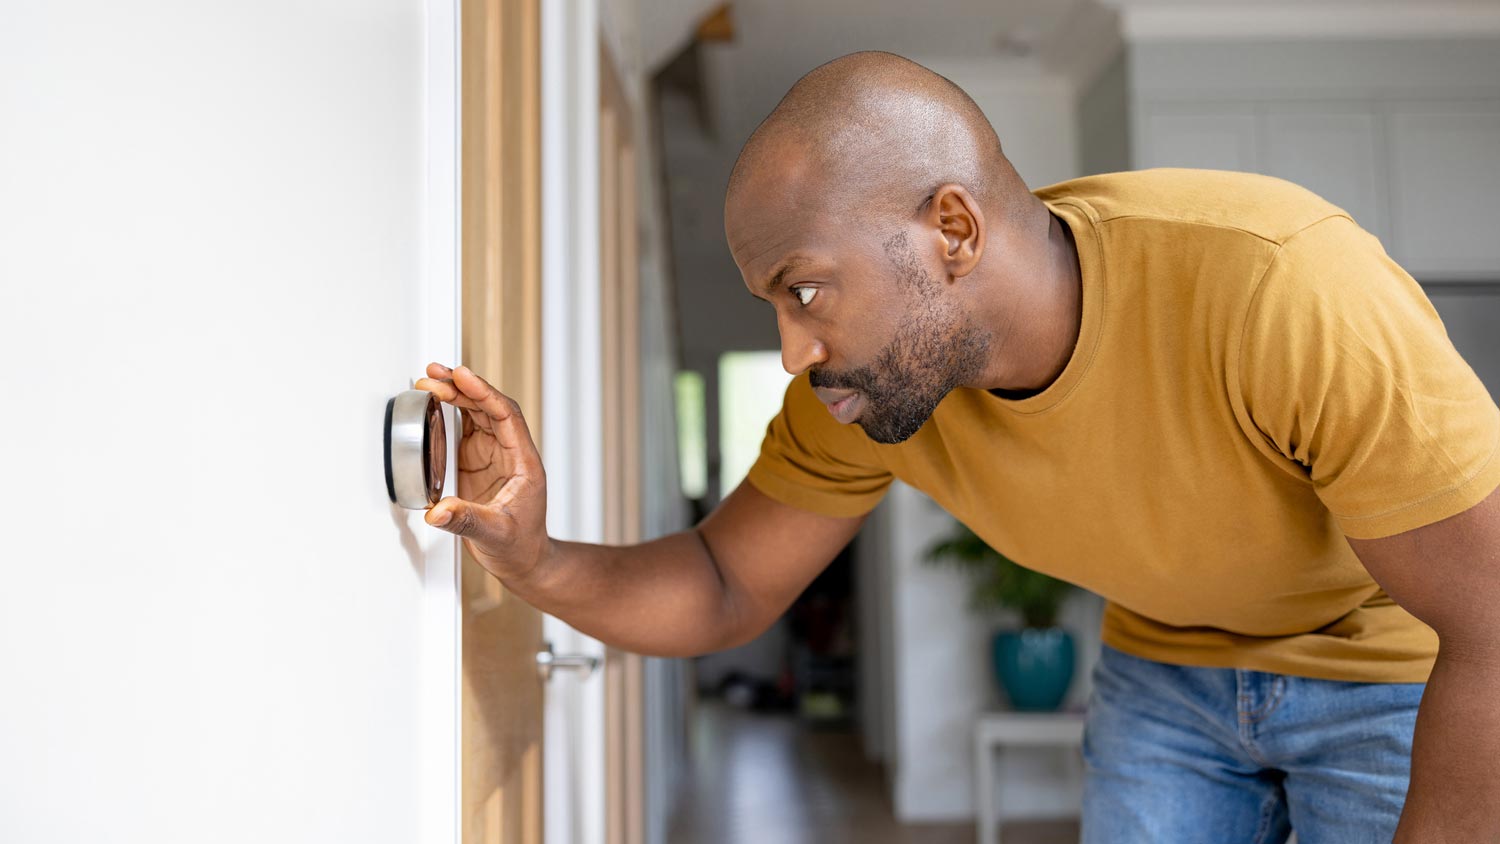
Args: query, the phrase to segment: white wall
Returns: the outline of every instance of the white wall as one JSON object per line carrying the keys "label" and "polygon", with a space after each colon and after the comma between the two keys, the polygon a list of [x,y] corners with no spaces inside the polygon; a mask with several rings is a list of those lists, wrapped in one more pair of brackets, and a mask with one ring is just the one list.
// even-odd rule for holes
{"label": "white wall", "polygon": [[[4,392],[0,647],[0,839],[9,842],[406,842],[441,839],[453,831],[456,766],[430,762],[455,750],[456,684],[428,698],[432,682],[456,682],[454,627],[426,627],[423,590],[435,587],[453,607],[453,543],[386,501],[381,456],[383,406],[431,358],[455,355],[452,216],[452,124],[427,120],[425,5],[417,0],[6,4],[0,14],[0,377]],[[440,817],[423,816],[424,787],[446,792],[433,800]]]}
{"label": "white wall", "polygon": [[1073,85],[1067,77],[1041,70],[1032,63],[1014,60],[958,61],[913,55],[913,60],[948,78],[965,90],[984,112],[998,134],[1004,152],[1028,187],[1034,189],[1078,176],[1077,133]]}

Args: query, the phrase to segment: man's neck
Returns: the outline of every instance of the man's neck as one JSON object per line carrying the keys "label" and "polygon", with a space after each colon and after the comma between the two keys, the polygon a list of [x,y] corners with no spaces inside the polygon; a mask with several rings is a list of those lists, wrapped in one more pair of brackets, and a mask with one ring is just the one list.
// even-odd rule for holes
{"label": "man's neck", "polygon": [[1072,356],[1081,329],[1081,273],[1075,240],[1068,226],[1043,206],[1048,226],[1041,268],[1033,294],[1017,304],[999,353],[1002,358],[1000,365],[1006,372],[1001,384],[990,386],[990,391],[1005,398],[1023,398],[1043,391],[1059,377]]}

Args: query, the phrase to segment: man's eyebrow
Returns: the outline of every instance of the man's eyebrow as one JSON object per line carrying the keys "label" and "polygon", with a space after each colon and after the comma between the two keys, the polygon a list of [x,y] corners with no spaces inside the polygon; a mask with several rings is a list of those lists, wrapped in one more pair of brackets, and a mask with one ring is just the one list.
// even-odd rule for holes
{"label": "man's eyebrow", "polygon": [[775,293],[783,284],[787,274],[798,267],[811,262],[810,259],[798,256],[793,256],[782,261],[774,270],[765,288],[765,292],[768,296]]}

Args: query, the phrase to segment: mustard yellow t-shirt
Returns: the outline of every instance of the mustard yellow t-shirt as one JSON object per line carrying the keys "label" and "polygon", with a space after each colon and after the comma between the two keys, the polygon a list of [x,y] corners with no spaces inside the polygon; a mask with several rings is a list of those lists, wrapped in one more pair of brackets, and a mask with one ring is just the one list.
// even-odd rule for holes
{"label": "mustard yellow t-shirt", "polygon": [[1080,339],[1061,375],[1042,392],[1015,401],[967,387],[950,393],[918,434],[898,445],[874,444],[856,425],[840,425],[812,393],[805,374],[793,380],[747,479],[771,498],[815,512],[843,516],[867,513],[896,477],[925,492],[999,551],[1024,565],[1082,586],[1107,599],[1102,639],[1129,654],[1180,664],[1243,668],[1341,680],[1425,682],[1436,654],[1436,635],[1381,592],[1344,539],[1385,537],[1458,514],[1500,486],[1500,410],[1451,342],[1422,289],[1344,211],[1304,189],[1271,177],[1216,171],[1161,169],[1086,177],[1035,191],[1075,235],[1083,279]]}

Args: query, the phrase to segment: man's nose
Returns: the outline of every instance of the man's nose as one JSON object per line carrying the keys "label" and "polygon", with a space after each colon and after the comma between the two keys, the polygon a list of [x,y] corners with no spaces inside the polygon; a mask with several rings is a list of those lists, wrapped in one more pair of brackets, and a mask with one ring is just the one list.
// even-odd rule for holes
{"label": "man's nose", "polygon": [[799,327],[787,320],[781,320],[779,326],[781,338],[781,351],[784,369],[794,377],[813,365],[827,361],[827,350],[823,343],[810,332]]}

